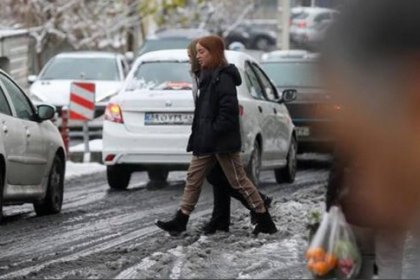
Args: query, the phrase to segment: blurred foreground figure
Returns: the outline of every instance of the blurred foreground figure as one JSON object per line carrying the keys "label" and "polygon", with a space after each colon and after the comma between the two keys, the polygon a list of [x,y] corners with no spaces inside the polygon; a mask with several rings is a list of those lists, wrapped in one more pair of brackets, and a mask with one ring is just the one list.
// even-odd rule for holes
{"label": "blurred foreground figure", "polygon": [[321,65],[326,83],[330,91],[336,95],[341,108],[337,121],[331,125],[337,142],[336,153],[336,165],[331,176],[327,204],[340,204],[349,223],[355,226],[355,230],[364,253],[371,251],[376,254],[375,260],[378,266],[379,278],[401,278],[402,269],[403,247],[406,232],[420,228],[420,76],[420,1],[414,0],[397,1],[393,0],[354,0],[344,9],[327,34],[321,56]]}

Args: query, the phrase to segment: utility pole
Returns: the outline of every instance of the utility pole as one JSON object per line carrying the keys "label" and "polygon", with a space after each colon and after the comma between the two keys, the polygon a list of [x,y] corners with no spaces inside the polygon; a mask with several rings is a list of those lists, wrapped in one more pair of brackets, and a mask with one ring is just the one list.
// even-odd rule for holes
{"label": "utility pole", "polygon": [[278,9],[277,28],[278,26],[277,45],[278,49],[286,50],[290,48],[289,37],[290,12],[290,0],[277,0]]}

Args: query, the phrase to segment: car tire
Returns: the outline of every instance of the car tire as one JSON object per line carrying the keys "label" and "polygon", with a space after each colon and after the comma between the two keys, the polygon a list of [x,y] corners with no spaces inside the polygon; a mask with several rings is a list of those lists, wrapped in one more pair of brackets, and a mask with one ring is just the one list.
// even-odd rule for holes
{"label": "car tire", "polygon": [[287,157],[287,163],[285,167],[279,169],[275,169],[275,178],[277,183],[290,183],[294,182],[297,168],[297,142],[295,138],[296,137],[292,137]]}
{"label": "car tire", "polygon": [[155,181],[166,182],[166,181],[168,177],[169,172],[168,170],[160,169],[151,169],[146,172],[148,172],[148,176],[150,180],[151,181]]}
{"label": "car tire", "polygon": [[39,216],[59,213],[61,210],[63,201],[64,185],[64,164],[62,159],[56,154],[53,161],[48,178],[47,188],[45,197],[42,200],[34,202],[34,209],[37,215]]}
{"label": "car tire", "polygon": [[249,178],[256,186],[259,182],[259,178],[261,169],[261,152],[260,145],[258,141],[255,141],[254,144],[253,150],[252,150],[250,159],[246,170]]}
{"label": "car tire", "polygon": [[271,43],[269,39],[265,37],[258,37],[255,42],[255,46],[257,50],[268,51],[270,49]]}
{"label": "car tire", "polygon": [[107,166],[107,177],[108,185],[109,185],[111,189],[119,190],[123,190],[127,189],[128,186],[131,178],[131,173],[127,168],[127,167],[120,165],[115,165],[113,166]]}

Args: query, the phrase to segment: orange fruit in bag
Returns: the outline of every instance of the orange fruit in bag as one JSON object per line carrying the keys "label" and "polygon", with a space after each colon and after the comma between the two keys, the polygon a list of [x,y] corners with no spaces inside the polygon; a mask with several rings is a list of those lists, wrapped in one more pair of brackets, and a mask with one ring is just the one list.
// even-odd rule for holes
{"label": "orange fruit in bag", "polygon": [[332,254],[326,254],[325,258],[325,262],[326,262],[330,270],[331,269],[332,269],[336,267],[338,260],[336,256]]}
{"label": "orange fruit in bag", "polygon": [[327,274],[331,269],[328,265],[328,263],[324,261],[318,261],[313,265],[313,269],[311,271],[315,273],[315,274],[319,276],[323,276]]}
{"label": "orange fruit in bag", "polygon": [[324,249],[320,247],[313,247],[308,249],[305,255],[307,259],[312,259],[316,261],[320,261],[324,259],[326,253]]}

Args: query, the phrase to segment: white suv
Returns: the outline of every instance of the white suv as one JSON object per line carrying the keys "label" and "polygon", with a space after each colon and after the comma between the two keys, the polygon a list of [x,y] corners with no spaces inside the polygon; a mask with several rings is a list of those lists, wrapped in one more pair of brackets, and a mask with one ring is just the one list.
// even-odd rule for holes
{"label": "white suv", "polygon": [[332,9],[316,7],[301,7],[295,15],[291,20],[290,27],[290,37],[291,41],[299,47],[308,48],[316,48],[321,41],[327,29],[338,14],[338,11]]}
{"label": "white suv", "polygon": [[[108,182],[111,188],[124,189],[128,186],[131,174],[135,171],[147,171],[150,179],[165,181],[170,170],[187,170],[192,154],[185,151],[191,130],[194,108],[194,104],[191,91],[191,77],[189,73],[187,50],[166,50],[146,53],[136,60],[120,94],[110,100],[106,110],[103,128],[103,160],[107,167]],[[226,51],[227,60],[238,67],[243,83],[237,87],[240,110],[242,137],[242,155],[252,180],[257,181],[261,169],[274,169],[277,181],[293,181],[296,170],[296,137],[292,120],[284,103],[297,97],[294,89],[285,90],[280,97],[275,87],[254,59],[243,52]]]}

